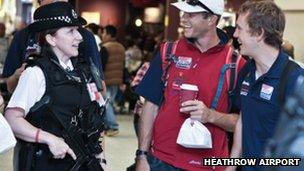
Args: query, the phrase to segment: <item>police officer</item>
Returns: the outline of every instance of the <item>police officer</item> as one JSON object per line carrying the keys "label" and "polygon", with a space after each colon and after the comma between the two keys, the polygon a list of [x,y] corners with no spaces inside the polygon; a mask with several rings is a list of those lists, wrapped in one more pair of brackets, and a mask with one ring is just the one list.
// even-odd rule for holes
{"label": "police officer", "polygon": [[[11,44],[8,51],[5,61],[3,70],[2,77],[7,78],[7,88],[9,92],[13,92],[16,87],[19,78],[25,67],[28,62],[29,56],[35,54],[39,53],[40,47],[36,40],[35,34],[33,34],[31,30],[27,27],[19,31],[15,34]],[[79,55],[83,55],[87,61],[91,59],[101,74],[101,79],[103,79],[103,71],[101,63],[101,59],[98,51],[96,42],[92,33],[81,27],[80,26],[79,31],[83,38],[83,42],[80,45],[79,51]],[[67,2],[69,0],[37,0],[41,6],[60,1]],[[103,85],[103,94],[105,95],[106,91],[105,89],[105,85],[104,81],[100,81]]]}
{"label": "police officer", "polygon": [[34,16],[34,22],[28,27],[34,32],[36,32],[41,48],[40,58],[35,61],[33,66],[28,68],[22,73],[17,86],[9,102],[5,115],[15,134],[18,139],[17,157],[19,157],[17,170],[68,170],[72,169],[87,170],[101,170],[104,162],[99,140],[99,136],[103,129],[103,118],[100,114],[101,112],[102,98],[96,87],[90,67],[86,60],[78,57],[78,48],[83,39],[78,30],[79,26],[86,24],[85,20],[79,17],[71,5],[66,2],[57,2],[42,6],[35,11]]}

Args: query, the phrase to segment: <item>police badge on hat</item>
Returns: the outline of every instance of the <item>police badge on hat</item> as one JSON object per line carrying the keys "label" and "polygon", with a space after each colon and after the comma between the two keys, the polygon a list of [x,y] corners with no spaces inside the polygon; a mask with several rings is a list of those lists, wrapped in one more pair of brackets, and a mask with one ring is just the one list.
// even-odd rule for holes
{"label": "police badge on hat", "polygon": [[71,4],[67,2],[59,1],[61,2],[55,2],[50,4],[44,5],[36,9],[34,13],[34,21],[33,23],[29,25],[30,30],[34,32],[39,32],[44,30],[73,26],[78,26],[85,25],[86,23],[85,19],[79,16],[78,15]]}
{"label": "police badge on hat", "polygon": [[74,9],[71,10],[72,15],[76,20],[78,16]]}

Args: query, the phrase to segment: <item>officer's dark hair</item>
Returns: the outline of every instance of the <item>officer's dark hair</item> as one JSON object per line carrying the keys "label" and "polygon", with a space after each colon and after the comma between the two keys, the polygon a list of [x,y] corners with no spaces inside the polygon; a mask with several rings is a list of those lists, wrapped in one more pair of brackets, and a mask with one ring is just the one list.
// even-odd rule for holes
{"label": "officer's dark hair", "polygon": [[243,4],[240,8],[238,13],[240,14],[247,15],[247,23],[248,23],[251,35],[259,35],[263,33],[264,30],[264,42],[269,45],[278,49],[280,48],[283,41],[283,34],[285,27],[285,16],[283,12],[273,1],[268,0],[266,1],[248,1]]}
{"label": "officer's dark hair", "polygon": [[41,47],[50,47],[49,43],[46,41],[46,35],[51,34],[49,35],[54,36],[56,33],[60,28],[54,28],[56,29],[51,29],[39,32],[37,38],[38,36],[38,42]]}
{"label": "officer's dark hair", "polygon": [[38,4],[40,5],[43,0],[37,0]]}
{"label": "officer's dark hair", "polygon": [[117,34],[117,28],[115,26],[111,25],[107,25],[107,27],[106,25],[104,29],[106,33],[107,34],[108,34],[113,38],[115,38]]}

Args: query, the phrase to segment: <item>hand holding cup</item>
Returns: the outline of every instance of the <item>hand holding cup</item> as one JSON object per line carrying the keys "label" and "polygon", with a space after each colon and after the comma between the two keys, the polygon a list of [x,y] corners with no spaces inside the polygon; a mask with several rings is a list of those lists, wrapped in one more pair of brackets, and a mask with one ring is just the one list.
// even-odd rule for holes
{"label": "hand holding cup", "polygon": [[186,101],[191,100],[195,100],[197,98],[198,94],[198,87],[196,85],[190,84],[183,84],[179,87],[181,88],[180,93],[180,104],[181,104]]}
{"label": "hand holding cup", "polygon": [[[198,87],[196,85],[192,84],[183,84],[179,87],[181,88],[180,93],[180,105],[182,108],[182,103],[183,103],[190,100],[196,100],[198,95]],[[184,111],[183,113],[185,113]]]}

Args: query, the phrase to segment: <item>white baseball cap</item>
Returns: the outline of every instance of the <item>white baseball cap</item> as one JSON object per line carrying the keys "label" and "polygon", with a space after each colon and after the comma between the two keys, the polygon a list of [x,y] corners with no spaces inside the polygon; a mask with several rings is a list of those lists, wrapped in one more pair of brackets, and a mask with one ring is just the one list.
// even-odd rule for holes
{"label": "white baseball cap", "polygon": [[222,15],[224,11],[224,0],[182,0],[171,4],[180,10],[188,13],[205,12],[217,14],[218,15]]}

